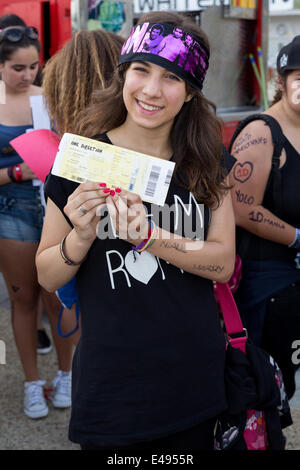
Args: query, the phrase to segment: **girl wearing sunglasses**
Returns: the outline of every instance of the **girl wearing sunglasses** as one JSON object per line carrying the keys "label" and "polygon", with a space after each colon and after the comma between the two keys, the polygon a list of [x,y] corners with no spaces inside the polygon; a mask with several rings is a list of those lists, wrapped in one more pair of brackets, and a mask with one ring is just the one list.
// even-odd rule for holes
{"label": "girl wearing sunglasses", "polygon": [[[46,293],[38,284],[35,263],[35,255],[41,235],[43,220],[43,207],[41,203],[39,187],[32,184],[32,180],[36,179],[35,175],[16,153],[9,143],[12,139],[32,129],[32,119],[29,96],[42,94],[42,89],[34,84],[39,68],[40,43],[37,38],[38,34],[34,27],[2,25],[0,20],[0,69],[2,84],[5,88],[4,103],[0,104],[0,269],[4,278],[12,305],[12,322],[16,343],[25,374],[24,411],[29,418],[39,418],[48,415],[48,408],[43,395],[43,381],[39,380],[37,365],[37,313],[39,297],[42,293],[45,308],[52,327],[52,333],[58,354],[59,369],[66,372],[70,370],[72,352],[70,343],[56,335],[56,324],[59,307],[55,294]],[[67,398],[61,396],[56,399],[62,407],[71,406],[70,393]]]}
{"label": "girl wearing sunglasses", "polygon": [[27,26],[11,26],[0,30],[0,44],[5,40],[7,40],[11,42],[18,42],[22,40],[23,36],[25,36],[29,38],[30,39],[34,40],[38,39],[38,31],[35,27],[31,26],[27,27]]}

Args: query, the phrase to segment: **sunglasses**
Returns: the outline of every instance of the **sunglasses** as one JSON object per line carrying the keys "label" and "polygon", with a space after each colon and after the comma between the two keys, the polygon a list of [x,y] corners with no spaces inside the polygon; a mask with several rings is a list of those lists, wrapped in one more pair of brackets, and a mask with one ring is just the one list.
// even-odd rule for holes
{"label": "sunglasses", "polygon": [[4,42],[3,41],[3,40],[7,40],[11,42],[18,42],[22,39],[24,35],[28,37],[30,39],[34,40],[38,38],[38,29],[32,26],[26,27],[21,27],[23,26],[17,27],[18,26],[15,27],[9,27],[2,30],[0,30],[0,43]]}

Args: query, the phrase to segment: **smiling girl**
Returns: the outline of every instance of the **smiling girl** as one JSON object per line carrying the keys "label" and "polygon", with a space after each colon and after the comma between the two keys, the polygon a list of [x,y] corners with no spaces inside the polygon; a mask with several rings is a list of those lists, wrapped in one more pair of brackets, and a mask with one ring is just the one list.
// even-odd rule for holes
{"label": "smiling girl", "polygon": [[[78,184],[50,174],[45,187],[48,200],[44,230],[36,258],[40,283],[52,292],[76,275],[82,318],[82,335],[74,357],[72,411],[69,437],[86,449],[142,449],[195,450],[212,449],[216,416],[227,407],[224,386],[225,339],[219,321],[212,281],[226,282],[232,273],[234,262],[234,218],[226,176],[233,163],[230,157],[222,158],[221,127],[212,104],[206,100],[201,91],[209,60],[209,46],[206,36],[197,25],[179,14],[162,12],[148,14],[141,18],[124,45],[111,87],[99,93],[93,105],[85,111],[78,127],[78,133],[107,143],[175,162],[175,175],[171,182],[164,209],[175,208],[175,215],[170,210],[170,219],[162,221],[155,214],[158,208],[147,203],[143,204],[139,196],[122,188],[108,189],[106,182]],[[143,48],[144,39],[155,24],[160,24],[166,38],[176,27],[191,35],[201,51],[203,61],[198,63],[197,74],[193,75],[164,57]],[[109,219],[99,209],[108,211],[116,236],[104,239],[98,238],[99,226]],[[186,229],[185,222],[188,227],[197,226],[197,233],[193,238]],[[176,228],[178,219],[185,221]]]}

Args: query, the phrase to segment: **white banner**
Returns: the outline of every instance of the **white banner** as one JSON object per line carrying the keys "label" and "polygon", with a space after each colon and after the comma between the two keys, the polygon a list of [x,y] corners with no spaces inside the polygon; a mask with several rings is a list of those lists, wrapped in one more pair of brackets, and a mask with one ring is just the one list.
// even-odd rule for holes
{"label": "white banner", "polygon": [[[222,4],[220,0],[134,0],[134,14],[147,13],[153,11],[169,10],[184,11],[198,11],[210,6]],[[224,4],[229,4],[229,0],[225,0]]]}
{"label": "white banner", "polygon": [[274,11],[291,10],[294,8],[294,0],[269,0],[269,10],[270,12]]}

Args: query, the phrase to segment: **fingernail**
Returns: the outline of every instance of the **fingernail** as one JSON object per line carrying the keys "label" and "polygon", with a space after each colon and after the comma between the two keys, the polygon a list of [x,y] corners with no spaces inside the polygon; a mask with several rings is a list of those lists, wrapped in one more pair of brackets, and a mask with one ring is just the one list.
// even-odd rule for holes
{"label": "fingernail", "polygon": [[102,187],[106,187],[106,183],[99,183],[99,186]]}
{"label": "fingernail", "polygon": [[106,188],[106,190],[105,188],[103,192],[105,193],[109,193],[111,190],[108,188]]}
{"label": "fingernail", "polygon": [[116,188],[115,190],[118,194],[119,193],[122,191],[120,188]]}
{"label": "fingernail", "polygon": [[113,190],[111,190],[110,193],[111,196],[114,196],[115,195],[115,191]]}

